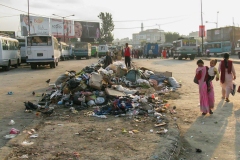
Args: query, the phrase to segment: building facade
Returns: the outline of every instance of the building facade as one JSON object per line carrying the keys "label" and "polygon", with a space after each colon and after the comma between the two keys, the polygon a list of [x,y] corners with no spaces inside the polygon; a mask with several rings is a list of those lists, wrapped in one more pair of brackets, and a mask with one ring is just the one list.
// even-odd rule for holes
{"label": "building facade", "polygon": [[132,34],[132,44],[134,48],[140,48],[143,43],[164,43],[165,41],[165,35],[163,30],[155,29],[147,29],[149,30],[141,31],[142,32]]}

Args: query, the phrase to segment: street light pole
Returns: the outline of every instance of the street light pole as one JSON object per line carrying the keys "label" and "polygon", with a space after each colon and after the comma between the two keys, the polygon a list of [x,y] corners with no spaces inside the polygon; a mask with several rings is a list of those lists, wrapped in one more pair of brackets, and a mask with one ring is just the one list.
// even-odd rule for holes
{"label": "street light pole", "polygon": [[29,30],[28,35],[30,35],[30,22],[29,9],[29,0],[28,1],[28,28]]}
{"label": "street light pole", "polygon": [[218,17],[219,11],[217,11],[217,17],[216,28],[218,28]]}
{"label": "street light pole", "polygon": [[61,17],[63,20],[63,31],[64,43],[65,41],[65,34],[64,25],[64,21],[66,17],[75,16],[74,14],[72,15],[67,16],[63,17],[55,14],[51,14],[58,17]]}

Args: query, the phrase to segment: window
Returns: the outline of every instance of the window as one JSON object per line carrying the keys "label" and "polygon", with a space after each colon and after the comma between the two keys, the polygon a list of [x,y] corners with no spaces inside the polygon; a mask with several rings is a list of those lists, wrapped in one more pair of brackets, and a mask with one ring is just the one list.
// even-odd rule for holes
{"label": "window", "polygon": [[37,36],[33,37],[28,37],[27,40],[27,45],[30,46],[52,46],[52,38],[48,36]]}

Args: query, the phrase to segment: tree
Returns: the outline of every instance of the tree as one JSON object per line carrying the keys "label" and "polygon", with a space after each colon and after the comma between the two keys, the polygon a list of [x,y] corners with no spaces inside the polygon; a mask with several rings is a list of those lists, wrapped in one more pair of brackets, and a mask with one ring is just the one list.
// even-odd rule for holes
{"label": "tree", "polygon": [[114,24],[112,19],[112,15],[111,14],[106,12],[106,13],[101,12],[98,16],[102,21],[101,25],[100,34],[99,43],[112,43],[112,42],[114,39],[113,33],[112,33],[114,29]]}
{"label": "tree", "polygon": [[165,42],[171,43],[176,40],[178,40],[179,36],[180,37],[179,33],[175,32],[166,32],[165,35]]}

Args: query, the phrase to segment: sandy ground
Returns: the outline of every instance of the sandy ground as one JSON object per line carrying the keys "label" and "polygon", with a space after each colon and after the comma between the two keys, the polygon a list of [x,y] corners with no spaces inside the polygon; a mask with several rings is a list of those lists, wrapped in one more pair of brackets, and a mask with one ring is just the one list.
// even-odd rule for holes
{"label": "sandy ground", "polygon": [[[231,103],[225,103],[221,98],[221,88],[219,82],[214,81],[215,99],[215,107],[213,115],[202,116],[198,106],[199,102],[198,86],[195,84],[193,82],[194,73],[196,68],[196,60],[192,61],[186,60],[179,61],[179,60],[166,59],[168,60],[148,60],[146,64],[146,60],[136,60],[137,64],[140,64],[144,61],[145,66],[152,69],[156,69],[165,70],[173,72],[173,76],[177,79],[182,81],[182,87],[180,91],[181,95],[181,99],[175,100],[172,105],[176,105],[178,109],[178,123],[181,129],[182,139],[183,144],[181,156],[180,154],[179,159],[194,160],[209,160],[211,159],[228,160],[240,159],[240,139],[239,135],[240,131],[240,120],[239,122],[240,110],[239,106],[240,102],[239,93],[234,96],[230,96]],[[234,64],[237,74],[236,84],[240,84],[239,72],[240,68],[240,64]],[[203,153],[196,153],[195,150],[196,148],[201,149]],[[205,65],[209,65],[209,61],[205,61]]]}
{"label": "sandy ground", "polygon": [[[22,66],[17,69],[12,68],[9,72],[0,71],[0,87],[2,88],[0,91],[1,105],[0,103],[1,129],[0,135],[2,137],[8,133],[11,128],[16,128],[20,130],[21,134],[6,145],[13,150],[8,159],[19,159],[27,154],[29,159],[35,159],[39,160],[46,159],[87,159],[91,160],[106,159],[114,160],[127,159],[159,159],[162,157],[174,157],[171,155],[162,155],[158,153],[168,153],[173,152],[174,148],[172,148],[177,129],[168,113],[167,113],[162,122],[167,122],[163,127],[168,129],[167,134],[160,135],[155,132],[161,129],[154,127],[157,119],[152,116],[138,116],[134,117],[130,116],[117,117],[109,115],[107,119],[103,119],[95,117],[89,117],[87,111],[93,111],[92,108],[88,110],[82,111],[76,114],[72,114],[69,110],[60,106],[55,106],[55,111],[52,116],[36,116],[35,112],[31,113],[24,113],[24,101],[29,101],[37,103],[38,96],[45,92],[48,87],[46,80],[51,79],[50,83],[55,81],[59,75],[64,73],[67,70],[74,70],[79,71],[85,66],[97,61],[97,59],[89,60],[74,60],[61,62],[56,69],[45,68],[45,67],[36,70],[32,70],[27,66]],[[37,131],[38,137],[34,139],[30,138],[27,132],[33,128]],[[164,98],[168,99],[175,99],[179,97],[179,93],[175,92]],[[0,143],[1,151],[8,141],[1,137]],[[32,145],[22,145],[23,140],[33,143]],[[10,127],[8,123],[12,119],[17,123]],[[7,95],[8,91],[12,91],[14,95]],[[34,97],[32,94],[33,90],[36,94]],[[36,127],[32,124],[38,124]],[[150,132],[152,128],[154,133]]]}
{"label": "sandy ground", "polygon": [[[16,145],[14,149],[14,155],[32,154],[32,159],[133,159],[150,159],[150,155],[154,154],[161,143],[166,147],[165,140],[167,135],[160,136],[149,132],[153,125],[152,118],[148,117],[141,122],[137,122],[133,119],[126,117],[117,118],[113,117],[106,119],[102,119],[84,116],[83,112],[76,116],[72,116],[68,117],[69,113],[67,111],[60,116],[55,116],[45,119],[39,127],[39,137],[35,139],[27,139],[35,144],[27,148]],[[221,90],[219,82],[214,82],[215,92],[215,107],[213,115],[201,116],[198,105],[199,101],[198,96],[198,86],[193,83],[193,79],[196,66],[196,61],[184,60],[180,61],[171,59],[164,60],[160,59],[153,59],[149,60],[143,59],[133,61],[139,66],[143,65],[153,70],[173,72],[173,76],[177,79],[181,81],[183,87],[179,90],[181,99],[171,100],[170,104],[177,106],[177,121],[181,130],[182,142],[182,151],[178,159],[196,160],[221,159],[219,160],[234,159],[240,159],[240,143],[239,139],[240,125],[239,117],[240,113],[239,106],[240,101],[238,92],[234,97],[230,97],[231,103],[226,103],[221,100]],[[91,59],[92,60],[71,61],[61,62],[59,66],[55,69],[43,68],[45,69],[32,70],[27,67],[22,67],[18,69],[13,69],[9,72],[4,72],[0,71],[0,95],[1,101],[0,108],[1,126],[0,133],[2,137],[11,127],[7,125],[10,119],[17,121],[13,127],[24,130],[26,126],[36,119],[35,115],[23,113],[24,106],[22,102],[27,100],[32,101],[39,99],[31,95],[33,90],[37,93],[42,93],[47,87],[46,80],[50,78],[54,80],[66,70],[71,69],[79,70],[88,64],[97,60]],[[121,129],[132,130],[137,130],[141,132],[134,134],[123,134]],[[235,63],[235,68],[237,72],[237,78],[236,83],[240,85],[239,74],[240,66]],[[1,148],[8,141],[0,139]],[[195,153],[196,148],[202,149],[202,153]],[[6,95],[8,91],[14,91],[12,96]],[[113,131],[106,131],[109,127]],[[160,159],[158,155],[153,158]],[[210,61],[205,61],[207,65]],[[62,111],[59,108],[58,112]]]}

